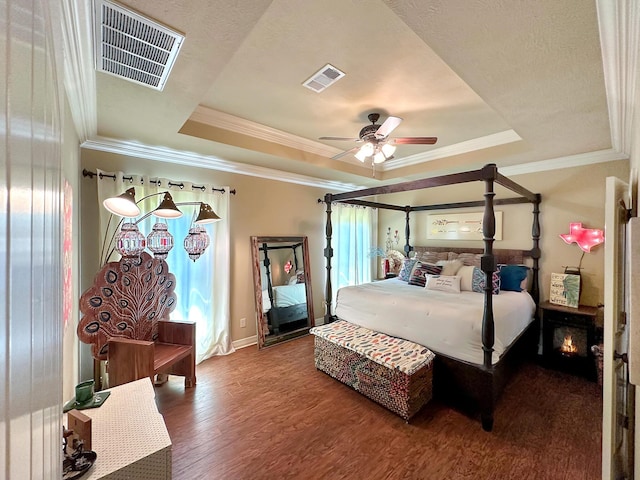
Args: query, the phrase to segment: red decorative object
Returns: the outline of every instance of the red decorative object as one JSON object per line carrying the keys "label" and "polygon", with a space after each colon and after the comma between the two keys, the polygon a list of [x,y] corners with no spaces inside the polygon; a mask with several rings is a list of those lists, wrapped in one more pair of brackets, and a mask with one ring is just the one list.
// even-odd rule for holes
{"label": "red decorative object", "polygon": [[583,228],[581,223],[570,223],[570,234],[562,234],[558,235],[568,244],[575,242],[584,252],[590,252],[591,248],[604,242],[604,234],[602,230],[596,229],[591,229]]}
{"label": "red decorative object", "polygon": [[289,274],[293,267],[291,262],[289,259],[284,266],[284,269],[287,274]]}
{"label": "red decorative object", "polygon": [[390,263],[389,259],[384,259],[383,270],[383,274],[386,276],[390,271]]}

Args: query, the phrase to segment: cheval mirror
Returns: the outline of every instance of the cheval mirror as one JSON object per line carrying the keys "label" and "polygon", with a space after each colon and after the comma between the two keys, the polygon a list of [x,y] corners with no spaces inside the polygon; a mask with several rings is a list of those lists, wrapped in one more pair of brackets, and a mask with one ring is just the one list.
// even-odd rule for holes
{"label": "cheval mirror", "polygon": [[251,236],[257,324],[258,349],[307,334],[310,328],[314,326],[314,318],[307,236],[267,237]]}

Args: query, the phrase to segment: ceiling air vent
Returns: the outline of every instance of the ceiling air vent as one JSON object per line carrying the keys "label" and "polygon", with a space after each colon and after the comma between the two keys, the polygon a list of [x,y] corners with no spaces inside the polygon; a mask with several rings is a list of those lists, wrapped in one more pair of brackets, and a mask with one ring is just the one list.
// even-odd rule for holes
{"label": "ceiling air vent", "polygon": [[346,74],[329,64],[327,64],[302,84],[304,86],[318,93],[320,93],[345,75]]}
{"label": "ceiling air vent", "polygon": [[95,13],[94,45],[97,70],[161,91],[164,87],[170,72],[184,39],[183,35],[138,14],[116,3],[105,0],[94,0]]}

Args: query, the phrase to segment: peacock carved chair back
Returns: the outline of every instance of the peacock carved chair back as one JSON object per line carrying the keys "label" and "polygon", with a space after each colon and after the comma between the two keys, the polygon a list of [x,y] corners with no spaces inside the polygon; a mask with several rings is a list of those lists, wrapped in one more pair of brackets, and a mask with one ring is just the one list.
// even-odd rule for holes
{"label": "peacock carved chair back", "polygon": [[176,305],[177,299],[175,292],[175,276],[169,272],[168,265],[164,260],[152,257],[144,251],[138,258],[106,263],[96,275],[92,286],[83,293],[80,299],[80,309],[82,316],[77,328],[78,337],[83,343],[91,344],[92,356],[98,360],[107,360],[109,340],[115,336],[137,340],[156,341],[158,333],[157,324],[158,320],[168,320]]}

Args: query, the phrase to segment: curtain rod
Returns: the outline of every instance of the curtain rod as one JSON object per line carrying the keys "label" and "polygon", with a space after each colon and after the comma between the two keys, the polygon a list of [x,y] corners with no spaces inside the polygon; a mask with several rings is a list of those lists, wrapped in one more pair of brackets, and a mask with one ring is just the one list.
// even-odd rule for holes
{"label": "curtain rod", "polygon": [[[116,179],[116,175],[112,175],[94,172],[90,171],[86,169],[83,169],[82,173],[84,177],[88,177],[92,178],[98,176],[100,179],[105,178],[109,178]],[[176,183],[169,181],[168,185],[171,187],[177,187],[184,188],[184,184],[182,182]],[[204,192],[207,187],[203,186],[192,185],[192,189],[199,189]],[[217,191],[222,193],[226,193],[224,188],[219,189],[212,187],[212,191]],[[133,176],[123,176],[123,180],[133,181]],[[229,194],[236,195],[236,189],[230,189]],[[150,183],[156,184],[159,182],[156,180],[150,180]]]}

